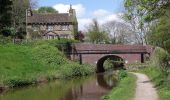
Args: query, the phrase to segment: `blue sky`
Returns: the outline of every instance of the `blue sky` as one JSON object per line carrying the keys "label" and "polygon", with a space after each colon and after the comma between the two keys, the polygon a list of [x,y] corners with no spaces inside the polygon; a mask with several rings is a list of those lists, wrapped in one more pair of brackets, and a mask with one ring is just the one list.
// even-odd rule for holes
{"label": "blue sky", "polygon": [[98,9],[105,9],[109,11],[118,11],[122,10],[123,4],[123,0],[38,0],[38,6],[54,6],[56,4],[61,4],[59,3],[68,4],[73,4],[71,5],[79,4],[83,4],[86,8],[88,10],[93,10],[91,11]]}
{"label": "blue sky", "polygon": [[39,7],[44,6],[51,6],[55,8],[57,10],[62,13],[66,13],[68,10],[70,4],[72,4],[74,9],[76,9],[77,16],[79,24],[79,30],[84,30],[85,28],[85,26],[87,26],[93,18],[99,19],[97,20],[102,24],[108,21],[115,20],[119,20],[120,18],[120,16],[119,16],[124,10],[123,4],[123,0],[38,0],[38,5]]}

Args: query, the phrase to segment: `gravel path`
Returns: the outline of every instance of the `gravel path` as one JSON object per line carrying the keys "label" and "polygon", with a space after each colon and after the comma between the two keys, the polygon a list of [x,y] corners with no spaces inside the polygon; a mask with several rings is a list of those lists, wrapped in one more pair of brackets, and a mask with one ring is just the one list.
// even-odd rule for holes
{"label": "gravel path", "polygon": [[138,73],[131,73],[137,76],[137,84],[136,91],[135,100],[158,100],[158,96],[156,90],[153,85],[150,81],[148,77],[144,74]]}

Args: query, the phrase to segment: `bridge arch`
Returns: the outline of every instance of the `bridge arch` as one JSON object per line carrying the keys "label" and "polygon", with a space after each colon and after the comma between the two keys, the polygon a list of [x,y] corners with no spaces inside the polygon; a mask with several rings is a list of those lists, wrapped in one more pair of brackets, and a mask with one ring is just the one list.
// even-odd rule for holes
{"label": "bridge arch", "polygon": [[117,61],[119,61],[123,62],[116,65],[118,67],[123,67],[124,63],[125,63],[125,59],[119,56],[115,55],[107,55],[105,56],[104,56],[97,61],[96,68],[97,66],[96,71],[97,73],[101,73],[105,71],[104,67],[104,63],[107,59],[111,59],[111,60],[119,62]]}

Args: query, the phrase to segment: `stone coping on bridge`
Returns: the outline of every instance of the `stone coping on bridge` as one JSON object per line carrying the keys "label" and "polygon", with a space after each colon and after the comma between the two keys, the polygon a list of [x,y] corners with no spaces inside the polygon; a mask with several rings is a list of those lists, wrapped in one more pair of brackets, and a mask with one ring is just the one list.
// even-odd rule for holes
{"label": "stone coping on bridge", "polygon": [[107,52],[105,51],[109,52],[113,51],[117,52],[115,51],[120,52],[130,52],[134,53],[132,52],[145,53],[152,53],[154,49],[154,48],[153,46],[145,45],[147,46],[141,45],[121,45],[105,44],[91,44],[87,43],[89,44],[81,43],[75,43],[77,44],[73,44],[76,51],[91,52],[97,52],[95,51],[102,52]]}

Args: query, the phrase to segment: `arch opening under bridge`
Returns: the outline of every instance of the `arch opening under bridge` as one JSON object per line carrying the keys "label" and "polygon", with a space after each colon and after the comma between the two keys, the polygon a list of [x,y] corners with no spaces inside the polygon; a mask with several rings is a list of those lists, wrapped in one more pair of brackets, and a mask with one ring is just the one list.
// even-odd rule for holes
{"label": "arch opening under bridge", "polygon": [[123,69],[125,63],[125,59],[122,58],[122,57],[115,55],[107,55],[103,57],[98,60],[96,66],[96,72],[99,73],[106,72],[104,71],[108,69],[105,69],[104,63],[109,59],[109,60],[112,65],[109,66],[113,66],[114,69]]}

